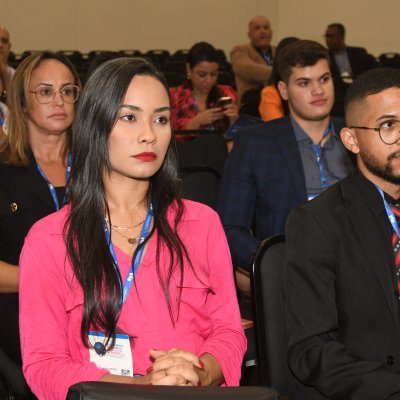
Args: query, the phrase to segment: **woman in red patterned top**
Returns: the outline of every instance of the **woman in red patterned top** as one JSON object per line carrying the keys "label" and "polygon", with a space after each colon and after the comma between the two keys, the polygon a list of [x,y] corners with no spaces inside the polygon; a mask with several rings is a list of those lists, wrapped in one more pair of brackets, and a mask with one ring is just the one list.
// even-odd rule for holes
{"label": "woman in red patterned top", "polygon": [[[170,89],[172,104],[172,121],[173,129],[177,130],[194,129],[208,129],[220,132],[224,132],[238,116],[237,98],[237,94],[230,86],[217,84],[219,69],[219,55],[216,49],[208,43],[204,42],[198,42],[189,51],[186,64],[187,76],[187,80],[181,85]],[[232,100],[230,104],[225,104],[230,100],[226,100],[221,105],[218,100],[223,97],[228,97]]]}

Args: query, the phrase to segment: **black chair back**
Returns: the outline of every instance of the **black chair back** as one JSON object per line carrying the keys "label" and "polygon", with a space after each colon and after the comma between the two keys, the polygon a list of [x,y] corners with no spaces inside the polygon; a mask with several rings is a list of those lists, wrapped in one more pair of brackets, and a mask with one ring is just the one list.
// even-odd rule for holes
{"label": "black chair back", "polygon": [[6,400],[14,400],[19,399],[30,400],[37,399],[31,392],[24,378],[22,370],[22,366],[18,364],[10,358],[0,349],[0,398]]}
{"label": "black chair back", "polygon": [[66,400],[112,400],[116,399],[121,400],[148,400],[152,399],[175,400],[233,400],[278,400],[278,396],[275,390],[264,387],[200,387],[166,386],[135,385],[100,382],[84,382],[72,386],[69,390]]}
{"label": "black chair back", "polygon": [[254,116],[260,118],[259,107],[260,102],[261,98],[261,87],[257,89],[251,89],[244,92],[241,98],[240,110],[240,114],[244,114]]}
{"label": "black chair back", "polygon": [[221,135],[209,133],[203,133],[191,140],[185,141],[177,141],[177,152],[179,163],[179,171],[182,184],[182,193],[184,198],[200,202],[216,209],[219,191],[220,180],[227,155],[227,148],[225,139]]}
{"label": "black chair back", "polygon": [[261,384],[272,387],[283,394],[287,394],[291,380],[293,379],[287,363],[287,345],[285,323],[285,314],[282,284],[282,278],[284,255],[284,235],[275,235],[262,242],[255,256],[251,280],[257,341],[258,361]]}
{"label": "black chair back", "polygon": [[379,57],[379,64],[381,67],[400,68],[400,54],[398,53],[382,53]]}

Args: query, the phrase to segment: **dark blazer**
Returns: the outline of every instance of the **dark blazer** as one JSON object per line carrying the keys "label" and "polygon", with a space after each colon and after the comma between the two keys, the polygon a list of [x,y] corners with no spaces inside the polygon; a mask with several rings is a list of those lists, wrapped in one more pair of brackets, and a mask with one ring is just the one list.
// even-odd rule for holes
{"label": "dark blazer", "polygon": [[[40,219],[56,210],[52,197],[46,183],[42,178],[34,162],[28,167],[18,167],[0,164],[0,260],[13,264],[18,265],[19,257],[26,235],[33,224]],[[8,355],[16,361],[20,361],[18,318],[18,294],[0,294],[0,346]]]}
{"label": "dark blazer", "polygon": [[[261,240],[273,234],[283,233],[287,216],[292,209],[307,201],[306,185],[300,153],[292,125],[289,117],[280,119],[256,125],[238,132],[233,149],[226,162],[220,190],[218,211],[225,229],[234,264],[247,268],[250,268],[256,249]],[[343,119],[333,119],[335,129],[338,133],[343,125]]]}
{"label": "dark blazer", "polygon": [[330,188],[313,201],[298,208],[289,215],[286,230],[286,258],[283,283],[287,317],[288,357],[289,365],[298,380],[294,384],[289,397],[293,400],[319,400],[326,399],[369,400],[400,399],[400,342],[399,297],[394,277],[394,260],[391,244],[391,228],[380,195],[374,186],[357,171],[339,183]]}
{"label": "dark blazer", "polygon": [[[367,53],[366,49],[360,47],[356,47],[346,46],[346,50],[349,60],[352,71],[353,77],[356,77],[362,73],[370,69],[375,68],[379,65],[372,55]],[[331,62],[331,71],[333,76],[340,76],[340,72],[335,60],[333,52],[329,50],[329,54]]]}

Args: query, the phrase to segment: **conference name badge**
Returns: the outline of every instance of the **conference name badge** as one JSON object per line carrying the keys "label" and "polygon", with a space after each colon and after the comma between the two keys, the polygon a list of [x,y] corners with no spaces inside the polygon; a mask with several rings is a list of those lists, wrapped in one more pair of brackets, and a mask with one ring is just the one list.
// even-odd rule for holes
{"label": "conference name badge", "polygon": [[95,363],[97,367],[108,369],[112,375],[128,376],[133,377],[133,371],[132,356],[129,336],[124,334],[116,334],[115,346],[111,350],[107,350],[105,346],[106,340],[104,333],[98,332],[90,331],[88,335],[89,341],[94,347],[89,349],[90,355],[90,361]]}

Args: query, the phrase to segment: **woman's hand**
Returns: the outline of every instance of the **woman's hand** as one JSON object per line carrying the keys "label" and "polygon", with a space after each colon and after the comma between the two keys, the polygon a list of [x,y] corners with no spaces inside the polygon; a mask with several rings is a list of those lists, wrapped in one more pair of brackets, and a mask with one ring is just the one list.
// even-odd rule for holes
{"label": "woman's hand", "polygon": [[154,361],[152,366],[148,368],[146,375],[138,377],[129,377],[107,374],[100,381],[137,384],[177,386],[202,386],[219,385],[225,381],[220,367],[217,360],[210,354],[206,353],[198,357],[191,352],[180,349],[173,348],[168,351],[158,350],[150,350],[150,356]]}
{"label": "woman's hand", "polygon": [[220,119],[224,116],[222,107],[213,107],[215,108],[210,108],[198,113],[191,121],[187,124],[186,129],[197,129],[202,125],[206,125],[214,123],[216,120]]}
{"label": "woman's hand", "polygon": [[205,366],[199,358],[193,353],[180,349],[174,348],[168,351],[154,350],[150,350],[150,355],[154,360],[152,367],[148,371],[152,378],[152,383],[159,385],[184,385],[201,386],[201,377],[204,373]]}
{"label": "woman's hand", "polygon": [[232,103],[223,107],[223,115],[228,117],[230,120],[231,125],[233,121],[237,119],[238,115],[238,107],[236,104]]}

